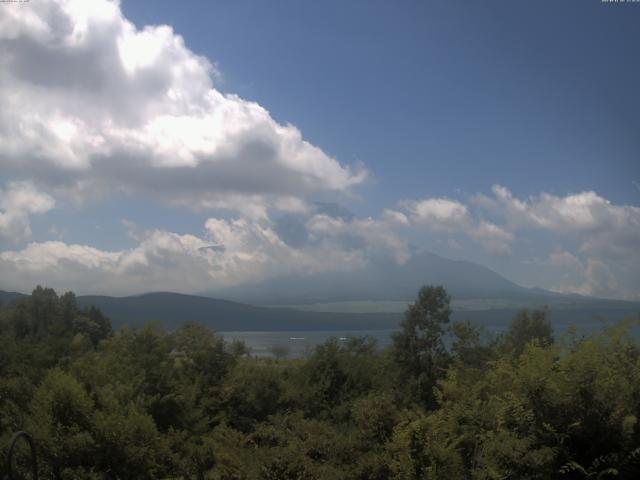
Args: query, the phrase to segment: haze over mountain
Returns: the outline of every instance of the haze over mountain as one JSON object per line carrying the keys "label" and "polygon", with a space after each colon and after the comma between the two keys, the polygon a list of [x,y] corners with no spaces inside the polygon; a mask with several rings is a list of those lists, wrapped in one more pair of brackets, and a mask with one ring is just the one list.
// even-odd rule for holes
{"label": "haze over mountain", "polygon": [[[77,297],[78,306],[83,307],[95,305],[111,319],[114,329],[125,326],[140,327],[151,321],[158,322],[168,329],[175,329],[187,321],[195,321],[216,331],[307,331],[362,332],[365,336],[368,331],[397,329],[406,308],[406,302],[399,302],[392,310],[364,312],[361,307],[350,312],[340,311],[309,311],[304,308],[262,307],[213,298],[167,292],[157,292],[123,297],[94,295]],[[492,331],[504,329],[523,304],[534,309],[549,304],[551,321],[561,330],[571,324],[579,328],[593,324],[595,318],[600,318],[604,321],[614,322],[629,316],[637,317],[640,311],[640,303],[582,298],[575,303],[562,296],[535,296],[535,291],[532,296],[513,302],[474,303],[462,304],[454,297],[452,321],[469,320]],[[0,302],[11,303],[27,295],[21,293],[0,291]]]}
{"label": "haze over mountain", "polygon": [[273,305],[365,301],[388,301],[409,302],[414,298],[419,287],[426,284],[443,285],[455,300],[481,299],[498,301],[505,300],[527,303],[557,302],[580,299],[574,295],[564,295],[540,289],[524,288],[483,266],[469,261],[451,260],[429,252],[420,252],[413,255],[408,262],[402,264],[392,261],[382,261],[370,264],[359,270],[321,273],[307,276],[298,275],[284,276],[250,284],[207,292],[211,296],[256,304],[268,304]]}
{"label": "haze over mountain", "polygon": [[86,296],[78,297],[78,303],[82,306],[95,305],[112,319],[114,326],[119,327],[124,325],[139,326],[150,320],[160,321],[167,328],[176,328],[186,321],[195,321],[217,331],[231,331],[236,330],[255,331],[302,330],[356,330],[393,328],[399,323],[400,315],[392,313],[376,314],[361,314],[309,312],[293,309],[260,307],[224,300],[166,292],[157,292],[141,295],[124,297]]}
{"label": "haze over mountain", "polygon": [[[159,322],[168,329],[175,329],[187,321],[195,321],[216,331],[272,331],[295,330],[359,330],[396,328],[401,316],[396,313],[365,314],[309,312],[295,309],[259,307],[225,300],[167,292],[156,292],[147,294],[122,297],[114,297],[98,295],[78,296],[77,301],[80,307],[96,306],[111,319],[113,328],[120,328],[124,326],[139,327],[151,321]],[[16,292],[7,292],[0,290],[0,303],[11,303],[28,295]]]}

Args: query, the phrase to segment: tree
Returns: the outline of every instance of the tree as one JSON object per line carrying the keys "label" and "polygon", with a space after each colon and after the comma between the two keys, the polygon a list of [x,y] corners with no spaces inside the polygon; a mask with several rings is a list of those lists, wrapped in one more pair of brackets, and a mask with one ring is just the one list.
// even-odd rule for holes
{"label": "tree", "polygon": [[[622,480],[640,479],[640,346],[637,335],[640,323],[630,320],[601,334],[578,335],[573,330],[554,342],[546,310],[519,312],[507,333],[490,343],[482,329],[468,322],[449,324],[449,297],[443,287],[424,287],[409,310],[392,346],[380,352],[372,338],[330,339],[305,357],[275,360],[248,356],[242,344],[231,345],[205,327],[189,322],[169,333],[154,323],[140,329],[123,328],[109,334],[108,321],[96,310],[78,309],[72,293],[55,298],[54,291],[37,288],[34,301],[29,296],[11,305],[0,305],[0,452],[4,453],[15,430],[31,431],[38,447],[40,477],[62,480],[151,479],[319,479],[328,480],[548,478],[615,478]],[[0,477],[5,471],[4,456],[0,454]]]}
{"label": "tree", "polygon": [[432,391],[438,378],[442,378],[449,360],[449,356],[447,352],[442,338],[451,315],[450,298],[443,286],[425,286],[420,289],[416,302],[409,306],[405,314],[405,318],[402,323],[402,331],[393,335],[393,355],[396,363],[403,374],[402,383],[408,383],[413,392],[427,407],[431,408],[435,406],[435,399]]}
{"label": "tree", "polygon": [[283,388],[280,369],[272,364],[259,365],[249,360],[245,360],[237,365],[230,373],[225,383],[223,392],[224,406],[224,418],[229,425],[240,431],[247,432],[254,428],[255,424],[265,421],[268,416],[276,413],[281,405]]}
{"label": "tree", "polygon": [[488,343],[483,340],[484,332],[482,328],[472,324],[469,320],[462,322],[454,322],[451,326],[452,342],[451,347],[451,351],[454,361],[465,367],[465,372],[471,374],[475,374],[485,368],[488,362],[495,358],[495,352]]}
{"label": "tree", "polygon": [[31,415],[27,429],[32,432],[43,461],[41,467],[50,466],[52,470],[47,475],[53,474],[53,478],[60,478],[62,470],[72,469],[90,464],[95,451],[95,441],[92,434],[94,404],[80,383],[70,375],[60,370],[55,369],[49,371],[42,383],[36,390],[30,405]]}
{"label": "tree", "polygon": [[345,403],[369,392],[376,387],[379,382],[383,367],[380,356],[376,355],[374,339],[363,337],[350,337],[344,342],[332,337],[323,344],[317,346],[299,371],[302,377],[302,390],[299,394],[297,401],[304,399],[301,403],[308,412],[312,413],[324,412],[336,417],[348,416],[348,409],[340,408]]}
{"label": "tree", "polygon": [[277,344],[279,345],[275,345],[270,348],[270,352],[274,357],[277,361],[283,360],[283,359],[287,358],[290,354],[290,347],[287,345],[283,345]]}
{"label": "tree", "polygon": [[84,314],[90,319],[93,324],[95,324],[97,329],[95,333],[91,336],[92,340],[96,344],[101,340],[107,338],[112,332],[111,323],[109,319],[98,308],[92,305],[85,309]]}
{"label": "tree", "polygon": [[533,341],[537,342],[543,346],[550,345],[554,342],[553,331],[548,315],[548,309],[545,307],[531,311],[531,313],[526,309],[520,311],[511,322],[508,332],[498,340],[499,347],[506,352],[510,352],[518,356],[523,352],[526,345]]}
{"label": "tree", "polygon": [[59,323],[60,312],[59,311],[59,300],[55,291],[50,288],[44,288],[39,285],[33,291],[31,296],[28,300],[30,313],[32,320],[32,334],[40,338],[46,338],[50,333],[50,329]]}

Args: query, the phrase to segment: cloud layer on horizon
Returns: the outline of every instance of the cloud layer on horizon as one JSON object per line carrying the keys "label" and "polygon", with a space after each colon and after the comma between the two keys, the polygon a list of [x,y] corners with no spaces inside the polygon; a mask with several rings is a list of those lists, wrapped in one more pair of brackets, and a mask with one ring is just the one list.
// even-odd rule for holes
{"label": "cloud layer on horizon", "polygon": [[[21,249],[0,252],[0,269],[5,285],[25,291],[43,279],[60,289],[71,289],[89,293],[139,293],[151,290],[171,290],[183,292],[196,292],[291,274],[308,275],[326,271],[357,270],[372,263],[392,261],[401,264],[411,261],[412,249],[402,233],[407,230],[446,239],[460,249],[467,241],[493,255],[512,257],[512,249],[527,247],[526,234],[536,231],[549,235],[553,244],[576,244],[574,252],[554,246],[546,257],[527,260],[531,268],[545,269],[556,281],[544,287],[562,292],[606,297],[640,299],[638,274],[640,262],[632,247],[640,243],[638,230],[634,227],[640,219],[638,207],[613,205],[591,192],[563,197],[553,197],[545,194],[527,199],[517,199],[503,186],[493,186],[493,197],[476,195],[466,204],[456,200],[424,199],[413,202],[401,201],[397,206],[403,211],[386,209],[379,218],[359,218],[344,209],[328,204],[316,204],[303,211],[256,218],[241,215],[230,219],[211,217],[206,221],[203,235],[180,234],[157,229],[139,233],[132,222],[124,222],[123,227],[137,244],[129,249],[110,251],[59,241],[33,242]],[[541,223],[513,211],[515,203],[523,211],[534,210],[549,223]],[[510,198],[508,203],[500,203],[501,199]],[[490,211],[492,220],[483,217]],[[601,243],[608,248],[593,248]],[[422,209],[412,208],[419,203]]]}
{"label": "cloud layer on horizon", "polygon": [[410,256],[408,245],[382,221],[370,219],[352,219],[348,220],[316,211],[310,214],[303,214],[297,219],[306,236],[304,245],[292,246],[277,232],[278,224],[268,219],[237,218],[229,220],[211,217],[205,222],[205,235],[179,234],[161,230],[132,233],[136,226],[127,221],[124,226],[137,241],[136,247],[117,251],[105,251],[87,245],[71,244],[60,241],[32,242],[22,249],[0,252],[0,272],[4,281],[1,287],[27,291],[46,280],[47,284],[61,290],[72,290],[84,293],[130,294],[158,290],[191,293],[260,280],[278,275],[295,274],[311,274],[327,271],[356,270],[373,261],[388,259],[401,263],[406,262]]}

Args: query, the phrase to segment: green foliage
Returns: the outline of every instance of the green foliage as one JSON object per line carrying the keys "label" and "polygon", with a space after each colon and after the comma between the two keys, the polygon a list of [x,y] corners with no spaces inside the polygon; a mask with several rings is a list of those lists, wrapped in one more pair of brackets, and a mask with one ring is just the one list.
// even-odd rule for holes
{"label": "green foliage", "polygon": [[451,352],[453,357],[458,364],[471,374],[479,370],[483,370],[491,360],[494,360],[496,356],[494,349],[483,341],[483,330],[467,321],[465,322],[456,322],[451,326],[452,342]]}
{"label": "green foliage", "polygon": [[499,338],[497,343],[502,351],[506,353],[512,353],[517,356],[521,354],[528,343],[533,342],[543,345],[551,345],[554,341],[553,332],[547,309],[545,306],[544,308],[533,310],[531,313],[526,309],[519,312],[512,321],[508,332]]}
{"label": "green foliage", "polygon": [[451,435],[450,425],[448,420],[439,415],[421,416],[414,420],[397,426],[389,448],[390,454],[390,467],[393,478],[400,480],[454,478],[464,478],[465,472],[459,445],[461,439],[460,435]]}
{"label": "green foliage", "polygon": [[[570,334],[555,341],[546,309],[519,313],[506,333],[492,339],[470,322],[448,325],[450,299],[442,287],[424,287],[411,307],[391,347],[382,351],[369,338],[330,339],[300,359],[250,357],[242,343],[229,344],[206,328],[189,322],[170,332],[153,323],[136,330],[124,328],[112,334],[109,321],[95,308],[79,309],[71,292],[58,297],[53,290],[37,287],[32,296],[0,307],[0,448],[3,452],[13,432],[24,429],[32,432],[38,446],[41,478],[70,479],[348,479],[359,480],[414,479],[482,479],[613,478],[621,480],[640,478],[640,345],[632,333],[638,322],[624,322],[615,328],[580,338]],[[0,477],[7,466],[0,462]]]}
{"label": "green foliage", "polygon": [[345,343],[333,338],[318,346],[306,360],[297,373],[298,387],[294,394],[296,399],[310,415],[325,415],[337,419],[347,417],[349,402],[370,392],[384,388],[385,377],[380,374],[387,369],[386,360],[377,353],[375,343],[372,339],[349,337]]}
{"label": "green foliage", "polygon": [[286,345],[275,345],[271,347],[270,351],[275,358],[279,360],[280,360],[284,359],[290,355],[290,348]]}
{"label": "green foliage", "polygon": [[242,361],[229,374],[226,380],[222,394],[223,402],[223,410],[222,414],[227,423],[237,429],[244,431],[251,431],[258,424],[265,421],[269,416],[276,413],[284,407],[283,392],[284,388],[283,381],[277,366],[269,364],[257,364],[253,361]]}
{"label": "green foliage", "polygon": [[399,368],[403,385],[408,386],[410,394],[418,397],[421,402],[429,408],[433,408],[435,404],[434,390],[437,380],[443,377],[449,361],[449,356],[443,341],[443,336],[451,314],[450,302],[451,298],[443,287],[430,287],[421,287],[415,304],[410,305],[401,324],[402,331],[393,335],[393,353],[394,359]]}
{"label": "green foliage", "polygon": [[29,409],[31,414],[27,424],[27,429],[31,431],[36,442],[45,465],[51,466],[52,472],[60,472],[66,469],[73,470],[90,464],[95,446],[95,440],[92,434],[92,426],[94,405],[81,384],[69,374],[57,369],[49,372],[35,392]]}

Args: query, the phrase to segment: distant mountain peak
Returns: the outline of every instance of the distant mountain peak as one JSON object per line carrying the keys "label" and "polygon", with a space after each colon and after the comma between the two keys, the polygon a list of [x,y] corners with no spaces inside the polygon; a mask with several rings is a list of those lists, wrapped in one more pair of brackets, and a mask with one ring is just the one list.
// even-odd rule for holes
{"label": "distant mountain peak", "polygon": [[454,260],[443,257],[429,251],[414,249],[412,257],[405,264],[399,264],[390,260],[373,263],[359,270],[335,272],[326,272],[309,275],[290,275],[267,279],[259,282],[205,292],[209,295],[257,304],[295,304],[350,301],[408,301],[414,298],[421,285],[443,285],[455,298],[513,298],[511,297],[553,294],[542,290],[534,292],[513,282],[484,266],[465,260]]}

